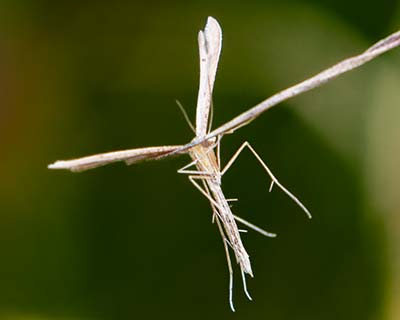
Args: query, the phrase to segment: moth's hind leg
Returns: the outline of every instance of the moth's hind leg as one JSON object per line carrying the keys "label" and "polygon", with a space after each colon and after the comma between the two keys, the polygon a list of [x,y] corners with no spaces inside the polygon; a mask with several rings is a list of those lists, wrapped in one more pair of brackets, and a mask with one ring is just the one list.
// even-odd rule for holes
{"label": "moth's hind leg", "polygon": [[269,232],[257,226],[242,218],[235,215],[234,216],[235,220],[250,228],[259,233],[267,237],[272,237],[270,238],[276,237],[276,234],[274,233]]}
{"label": "moth's hind leg", "polygon": [[[220,207],[212,197],[208,188],[205,182],[206,177],[202,176],[189,176],[189,179],[192,183],[210,202],[211,206],[213,210],[213,222],[216,221],[219,231],[221,235],[224,247],[228,267],[229,275],[229,304],[232,311],[235,312],[235,309],[233,303],[233,269],[231,259],[229,253],[229,247],[230,243],[225,234],[220,219],[221,219],[220,215],[218,211]],[[198,184],[195,180],[202,180],[204,189]],[[248,295],[247,289],[245,289],[246,295]]]}
{"label": "moth's hind leg", "polygon": [[299,199],[295,196],[287,189],[283,186],[273,174],[269,168],[250,144],[246,140],[239,148],[228,162],[224,168],[221,172],[221,175],[224,175],[229,169],[246,146],[253,154],[268,174],[272,180],[270,186],[269,191],[271,191],[274,184],[275,184],[295,202],[307,215],[311,219],[311,215],[308,209],[301,203]]}
{"label": "moth's hind leg", "polygon": [[245,294],[250,301],[252,301],[252,298],[249,293],[247,289],[247,285],[246,280],[245,273],[242,268],[241,270],[242,280],[243,285],[243,289]]}
{"label": "moth's hind leg", "polygon": [[[229,240],[227,239],[223,229],[220,221],[217,217],[216,222],[217,220],[217,225],[221,235],[223,242],[228,267],[229,275],[229,304],[232,311],[235,312],[235,310],[233,302],[233,269],[231,260],[229,252]],[[246,292],[248,294],[246,289],[245,293]]]}

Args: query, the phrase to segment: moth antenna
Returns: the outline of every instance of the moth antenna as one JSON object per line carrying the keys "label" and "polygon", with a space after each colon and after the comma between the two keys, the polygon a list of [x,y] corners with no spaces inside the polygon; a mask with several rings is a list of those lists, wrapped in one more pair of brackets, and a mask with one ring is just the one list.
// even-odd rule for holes
{"label": "moth antenna", "polygon": [[210,133],[212,128],[212,126],[214,115],[214,108],[213,101],[211,98],[210,105],[210,111],[208,124],[208,128],[207,133]]}
{"label": "moth antenna", "polygon": [[195,133],[195,129],[192,123],[189,118],[187,113],[183,106],[180,102],[180,101],[176,99],[175,101],[177,105],[182,113],[187,123],[193,132],[194,133]]}

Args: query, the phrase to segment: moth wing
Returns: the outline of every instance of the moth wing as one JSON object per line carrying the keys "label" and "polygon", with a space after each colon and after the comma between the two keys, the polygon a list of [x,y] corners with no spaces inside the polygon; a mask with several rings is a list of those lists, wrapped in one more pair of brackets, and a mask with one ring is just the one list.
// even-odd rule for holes
{"label": "moth wing", "polygon": [[207,135],[208,121],[212,99],[212,94],[222,43],[222,33],[221,28],[217,21],[213,17],[208,17],[204,31],[200,31],[198,36],[200,63],[200,77],[196,116],[196,136],[201,137]]}
{"label": "moth wing", "polygon": [[79,172],[103,166],[115,162],[124,161],[128,165],[141,161],[155,159],[162,157],[164,157],[180,148],[182,146],[161,146],[157,147],[152,147],[131,149],[98,154],[70,160],[61,160],[47,166],[50,169],[65,169],[74,172]]}

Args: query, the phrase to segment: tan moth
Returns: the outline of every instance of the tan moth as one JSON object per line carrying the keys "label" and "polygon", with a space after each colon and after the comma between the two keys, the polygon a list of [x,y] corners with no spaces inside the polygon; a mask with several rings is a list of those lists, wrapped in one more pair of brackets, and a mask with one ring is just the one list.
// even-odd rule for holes
{"label": "tan moth", "polygon": [[216,129],[211,131],[210,113],[212,106],[212,94],[222,43],[222,33],[218,22],[213,18],[209,16],[204,30],[199,32],[198,38],[200,61],[200,79],[196,113],[195,137],[191,142],[184,145],[163,146],[140,148],[99,154],[71,160],[59,161],[49,165],[49,169],[65,169],[78,172],[99,167],[114,162],[123,161],[129,165],[144,160],[159,159],[180,154],[187,154],[192,158],[192,162],[177,171],[180,173],[187,174],[191,182],[209,201],[212,208],[212,216],[218,227],[222,238],[228,264],[229,274],[229,299],[230,307],[234,311],[232,292],[233,284],[233,269],[228,248],[232,250],[242,275],[244,291],[247,297],[252,300],[247,290],[245,274],[253,276],[250,259],[242,242],[237,222],[242,224],[268,237],[275,237],[275,234],[268,232],[233,214],[229,204],[230,200],[225,198],[221,185],[221,178],[231,166],[242,150],[247,146],[271,178],[270,191],[275,184],[290,197],[311,218],[310,213],[303,204],[278,181],[264,162],[248,142],[244,142],[222,170],[219,155],[220,140],[225,134],[232,133],[239,128],[248,124],[265,111],[285,100],[317,87],[343,73],[351,70],[373,59],[379,55],[398,46],[400,42],[400,32],[395,33],[380,41],[359,55],[346,59],[310,78],[276,94]]}

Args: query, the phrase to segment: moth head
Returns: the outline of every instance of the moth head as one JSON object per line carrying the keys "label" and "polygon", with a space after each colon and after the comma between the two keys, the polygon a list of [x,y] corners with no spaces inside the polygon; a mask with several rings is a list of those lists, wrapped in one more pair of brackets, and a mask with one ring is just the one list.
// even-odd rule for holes
{"label": "moth head", "polygon": [[217,138],[215,137],[213,137],[209,139],[202,142],[201,145],[204,147],[213,147],[211,146],[215,145]]}

